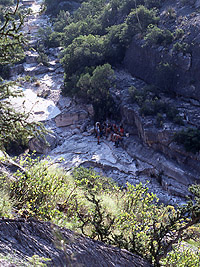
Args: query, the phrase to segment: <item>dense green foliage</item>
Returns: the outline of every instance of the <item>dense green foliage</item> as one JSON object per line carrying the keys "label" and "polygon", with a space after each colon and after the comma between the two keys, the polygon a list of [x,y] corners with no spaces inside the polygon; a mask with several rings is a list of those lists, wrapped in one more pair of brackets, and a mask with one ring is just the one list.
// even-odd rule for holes
{"label": "dense green foliage", "polygon": [[83,97],[87,97],[93,104],[95,112],[96,117],[98,118],[102,118],[102,119],[109,116],[114,113],[114,104],[109,92],[107,89],[111,87],[113,79],[114,79],[114,72],[109,64],[105,64],[101,66],[97,66],[93,71],[93,68],[85,73],[81,74],[81,75],[77,83],[77,87],[80,89],[79,91]]}
{"label": "dense green foliage", "polygon": [[[107,178],[99,175],[92,170],[82,168],[74,170],[72,176],[67,175],[63,170],[56,168],[55,164],[45,160],[41,161],[39,158],[31,159],[28,155],[18,163],[21,167],[14,175],[15,180],[10,181],[6,176],[1,176],[1,184],[6,196],[11,199],[13,214],[25,217],[34,217],[45,220],[50,220],[56,224],[70,228],[86,235],[92,238],[127,249],[146,258],[157,266],[160,266],[160,262],[175,243],[183,236],[186,241],[191,236],[187,229],[193,225],[198,223],[200,219],[200,212],[199,208],[200,200],[199,186],[193,186],[190,191],[195,195],[195,199],[184,206],[176,209],[171,206],[157,205],[158,198],[153,194],[148,192],[147,185],[143,186],[141,183],[135,186],[128,184],[123,188],[118,187],[114,182]],[[2,215],[9,216],[11,207],[5,203],[5,207],[0,206]]]}
{"label": "dense green foliage", "polygon": [[[129,46],[134,37],[140,46],[162,46],[167,49],[171,47],[174,53],[181,52],[185,53],[189,50],[189,45],[183,41],[184,32],[182,28],[178,28],[173,32],[169,30],[167,24],[160,20],[161,8],[164,1],[152,0],[125,0],[121,1],[117,0],[89,0],[85,1],[79,1],[80,6],[73,14],[63,10],[54,18],[54,24],[53,31],[49,28],[41,30],[44,42],[46,46],[61,45],[64,49],[61,57],[61,61],[65,69],[65,86],[62,94],[80,96],[83,90],[79,87],[79,80],[82,76],[87,74],[91,75],[91,67],[96,68],[97,66],[109,63],[113,67],[117,66],[123,61],[126,50]],[[166,93],[171,91],[176,81],[176,77],[174,77],[174,67],[168,62],[160,62],[155,71],[154,85]],[[161,13],[166,19],[166,21],[171,21],[176,19],[176,13],[173,7],[169,7]],[[87,96],[90,100],[97,97],[93,86],[89,88]],[[93,101],[97,119],[102,110],[99,106],[95,108],[95,104]],[[46,0],[47,9],[55,5],[54,1]],[[176,122],[181,123],[181,119],[176,117]],[[110,114],[108,109],[103,116]],[[150,106],[146,102],[144,106]],[[149,108],[144,107],[144,111]],[[97,98],[96,102],[100,102]],[[110,87],[107,87],[108,92]]]}
{"label": "dense green foliage", "polygon": [[70,1],[56,0],[57,1],[53,0],[44,0],[44,2],[47,8],[46,12],[51,15],[55,16],[60,12],[58,11],[65,10],[69,10],[73,11],[73,6],[74,4],[76,8],[79,6],[82,1],[83,0],[76,0],[72,2],[74,3],[70,3]]}
{"label": "dense green foliage", "polygon": [[15,62],[21,58],[23,57],[23,52],[22,45],[24,41],[23,36],[19,31],[23,23],[23,21],[24,17],[18,11],[18,3],[14,11],[10,11],[10,10],[6,11],[4,15],[4,20],[0,25],[0,64],[4,64],[2,65],[9,64]]}
{"label": "dense green foliage", "polygon": [[166,44],[170,44],[173,40],[173,34],[168,30],[167,29],[163,30],[158,27],[155,25],[153,25],[149,24],[147,31],[147,33],[144,39],[146,43],[147,44],[151,45],[155,44],[159,45]]}
{"label": "dense green foliage", "polygon": [[[64,47],[61,58],[61,61],[65,69],[65,87],[62,94],[80,96],[82,93],[79,80],[82,76],[87,74],[91,75],[91,67],[95,68],[100,65],[109,63],[112,67],[122,62],[126,49],[130,44],[133,37],[137,35],[137,38],[142,39],[149,45],[155,44],[160,45],[167,45],[173,41],[175,37],[171,32],[166,29],[162,29],[158,27],[159,18],[157,9],[160,5],[160,1],[148,0],[133,1],[129,0],[117,1],[119,0],[112,0],[108,1],[104,0],[90,0],[86,1],[82,1],[80,8],[76,10],[73,14],[62,10],[54,20],[54,26],[53,30],[48,29],[42,29],[40,34],[46,46],[59,45]],[[97,97],[94,87],[90,86],[87,96],[90,99]],[[101,109],[99,106],[95,108],[97,118],[101,113]],[[47,8],[51,8],[54,5],[52,1],[46,1]],[[166,85],[165,81],[160,81],[159,86]],[[110,114],[108,109],[103,116]],[[109,92],[109,86],[105,89]],[[100,102],[98,99],[94,102]],[[108,102],[107,106],[111,106]],[[93,102],[94,108],[95,103]]]}
{"label": "dense green foliage", "polygon": [[162,263],[164,266],[181,267],[195,267],[200,266],[200,259],[199,254],[200,256],[200,250],[196,248],[188,247],[188,245],[186,243],[185,246],[183,245],[178,246],[175,250],[171,251],[166,258],[166,259],[163,260]]}
{"label": "dense green foliage", "polygon": [[180,131],[175,134],[174,139],[178,144],[182,144],[185,147],[186,151],[195,153],[200,151],[200,130],[195,128],[188,128],[188,129]]}

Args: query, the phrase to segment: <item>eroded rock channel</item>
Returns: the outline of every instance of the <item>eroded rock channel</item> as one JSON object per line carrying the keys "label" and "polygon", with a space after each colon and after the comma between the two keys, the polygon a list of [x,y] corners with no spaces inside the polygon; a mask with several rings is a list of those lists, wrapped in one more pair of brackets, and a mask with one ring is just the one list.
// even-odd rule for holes
{"label": "eroded rock channel", "polygon": [[[62,165],[65,169],[69,171],[74,167],[79,166],[92,167],[97,171],[104,175],[111,177],[121,185],[125,185],[126,181],[135,184],[140,182],[145,183],[149,181],[148,186],[151,192],[155,192],[161,202],[168,204],[179,204],[185,201],[185,197],[188,193],[187,189],[188,185],[198,181],[198,168],[186,163],[193,161],[194,165],[198,167],[199,155],[184,154],[171,140],[174,129],[172,131],[172,126],[169,122],[160,130],[155,127],[153,119],[149,118],[144,119],[139,113],[137,106],[131,103],[129,98],[128,89],[131,85],[137,88],[144,86],[144,82],[132,76],[124,70],[115,69],[115,74],[117,81],[117,88],[111,88],[111,92],[118,106],[125,129],[130,135],[124,139],[123,143],[120,147],[116,148],[112,142],[104,138],[101,139],[101,144],[98,146],[93,130],[94,121],[93,120],[94,111],[92,105],[87,105],[82,101],[78,99],[73,99],[61,96],[61,89],[63,85],[63,77],[64,71],[60,63],[58,58],[61,48],[52,48],[47,51],[48,59],[48,67],[38,62],[39,54],[32,49],[37,43],[37,32],[40,27],[46,25],[50,25],[49,18],[45,15],[39,15],[41,1],[23,1],[23,3],[32,9],[32,13],[25,24],[24,31],[28,36],[31,31],[30,48],[26,52],[26,58],[24,63],[14,66],[12,70],[12,76],[13,80],[17,75],[26,76],[27,74],[31,78],[21,84],[24,93],[24,98],[12,103],[15,107],[22,108],[22,103],[25,110],[31,111],[31,119],[44,122],[47,128],[51,130],[52,134],[47,137],[50,147],[46,147],[42,142],[35,140],[30,141],[30,150],[35,150],[40,153],[49,155],[54,161],[61,157],[65,159]],[[182,110],[192,110],[197,112],[196,108],[200,109],[200,104],[194,107],[194,104],[180,98],[176,103]]]}

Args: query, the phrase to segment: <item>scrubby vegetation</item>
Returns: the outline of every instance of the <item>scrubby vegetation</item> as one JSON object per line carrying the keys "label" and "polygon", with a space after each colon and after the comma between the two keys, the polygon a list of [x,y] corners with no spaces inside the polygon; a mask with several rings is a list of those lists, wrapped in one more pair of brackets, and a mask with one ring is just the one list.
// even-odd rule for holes
{"label": "scrubby vegetation", "polygon": [[[48,220],[65,227],[69,228],[95,239],[124,248],[143,257],[154,263],[155,266],[160,266],[162,261],[166,256],[172,245],[177,243],[182,237],[185,241],[195,236],[191,229],[191,226],[197,224],[200,218],[199,204],[200,198],[200,191],[199,186],[194,186],[189,190],[195,195],[195,199],[182,207],[175,208],[171,206],[158,205],[158,198],[153,194],[148,192],[148,185],[139,184],[135,186],[128,184],[123,188],[118,187],[113,181],[108,178],[100,176],[91,169],[78,168],[74,170],[71,176],[67,175],[62,169],[58,169],[55,164],[45,160],[32,159],[29,155],[19,161],[20,168],[13,176],[11,181],[8,176],[1,176],[1,190],[4,190],[4,195],[0,196],[2,201],[4,201],[4,206],[0,206],[0,211],[2,216],[11,217],[20,215],[26,218],[33,217],[44,220]],[[179,258],[179,249],[177,253],[168,255],[164,262],[174,262],[174,257]],[[187,252],[184,256],[184,260],[188,259],[187,254],[193,257],[196,262],[200,260],[195,256],[195,252],[187,250]]]}
{"label": "scrubby vegetation", "polygon": [[182,117],[179,115],[179,111],[171,104],[165,102],[159,97],[159,93],[160,91],[158,87],[155,87],[147,86],[143,88],[137,89],[135,87],[131,86],[130,88],[129,86],[129,93],[133,102],[138,104],[140,108],[140,111],[141,115],[146,116],[156,116],[157,124],[158,128],[162,126],[165,120],[169,120],[177,124],[182,125],[184,124],[183,121]]}

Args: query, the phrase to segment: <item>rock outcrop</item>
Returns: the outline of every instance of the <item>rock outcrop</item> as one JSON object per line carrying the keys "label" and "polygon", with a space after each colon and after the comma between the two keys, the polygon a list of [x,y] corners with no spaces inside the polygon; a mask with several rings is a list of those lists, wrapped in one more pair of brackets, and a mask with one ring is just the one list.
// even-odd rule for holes
{"label": "rock outcrop", "polygon": [[44,138],[40,137],[36,138],[38,137],[33,138],[30,140],[28,145],[30,150],[33,151],[38,152],[36,153],[46,154],[56,147],[57,143],[57,139],[55,135],[49,133],[44,136]]}
{"label": "rock outcrop", "polygon": [[[189,98],[200,100],[200,80],[199,82],[200,70],[199,66],[200,64],[200,36],[199,32],[200,26],[200,16],[196,9],[200,4],[197,0],[194,9],[194,5],[185,2],[185,7],[181,6],[181,1],[168,1],[162,8],[160,26],[161,28],[165,27],[173,32],[177,29],[182,29],[183,35],[180,40],[177,37],[172,44],[166,45],[144,45],[144,40],[139,36],[134,37],[130,46],[127,50],[124,60],[124,65],[132,75],[141,79],[148,83],[151,83],[165,86],[164,83],[168,83],[167,90],[179,95]],[[167,74],[167,72],[160,82],[159,80],[159,64],[164,64],[168,63],[172,68],[172,72]],[[166,19],[168,18],[164,15],[170,7],[176,13],[176,17],[173,22]],[[181,45],[188,44],[188,49],[185,51],[174,50],[173,44],[180,43]]]}
{"label": "rock outcrop", "polygon": [[[140,113],[138,105],[132,102],[128,89],[131,85],[140,89],[145,86],[144,82],[138,79],[133,78],[132,76],[122,70],[121,72],[116,72],[117,82],[117,88],[111,89],[112,94],[119,109],[126,129],[132,134],[137,136],[150,148],[140,147],[139,150],[135,140],[131,142],[131,138],[124,142],[124,147],[129,154],[130,155],[139,159],[153,166],[157,172],[165,175],[169,178],[168,186],[164,186],[170,191],[168,187],[172,186],[174,193],[177,187],[177,195],[181,190],[176,186],[179,184],[187,187],[191,184],[195,183],[199,183],[200,159],[199,153],[194,154],[192,153],[186,152],[184,148],[176,144],[173,140],[174,133],[183,128],[183,126],[179,126],[169,121],[165,122],[162,127],[156,127],[156,119],[152,116],[144,116]],[[183,113],[186,112],[191,115],[190,123],[199,127],[199,120],[196,120],[196,114],[200,114],[200,107],[194,106],[190,103],[179,100],[181,99],[173,100],[173,105],[177,106]],[[183,195],[184,195],[186,191],[182,189]],[[185,118],[185,124],[189,123]],[[169,103],[170,104],[172,100],[168,99]],[[192,111],[192,110],[194,110],[194,115]],[[175,183],[172,182],[174,179]]]}
{"label": "rock outcrop", "polygon": [[60,114],[55,118],[56,126],[59,127],[72,126],[83,125],[88,119],[92,119],[94,115],[94,111],[92,105],[72,105],[74,106],[69,109],[66,109]]}
{"label": "rock outcrop", "polygon": [[14,220],[6,219],[0,219],[0,254],[6,256],[7,260],[0,260],[0,266],[4,267],[7,266],[20,266],[12,262],[27,262],[30,257],[37,255],[40,257],[44,257],[50,260],[46,262],[47,266],[69,266],[100,267],[105,266],[112,267],[110,266],[133,267],[150,267],[151,265],[142,258],[123,249],[109,246],[101,242],[93,240],[73,232],[67,229],[58,227],[50,223],[40,222],[32,219],[27,221],[23,219]]}

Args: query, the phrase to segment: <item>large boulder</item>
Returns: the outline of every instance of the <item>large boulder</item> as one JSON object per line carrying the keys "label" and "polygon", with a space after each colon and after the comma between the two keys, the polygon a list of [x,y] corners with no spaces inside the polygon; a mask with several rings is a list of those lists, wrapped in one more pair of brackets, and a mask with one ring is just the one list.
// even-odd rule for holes
{"label": "large boulder", "polygon": [[68,266],[75,267],[79,266],[90,267],[100,267],[105,266],[109,267],[113,266],[124,267],[148,267],[153,266],[140,257],[131,253],[126,250],[110,246],[98,241],[90,239],[84,236],[67,229],[58,227],[48,222],[40,222],[32,219],[32,220],[19,219],[19,220],[0,219],[0,253],[7,256],[8,260],[0,261],[0,266],[4,267],[7,266],[19,266],[14,264],[9,265],[9,258],[13,260],[10,261],[18,262],[27,261],[27,257],[31,257],[36,255],[50,259],[47,264],[49,266]]}
{"label": "large boulder", "polygon": [[24,72],[24,68],[23,64],[19,64],[15,65],[11,67],[10,68],[10,75],[13,76],[21,74]]}
{"label": "large boulder", "polygon": [[26,55],[25,59],[27,64],[38,63],[38,60],[39,54],[36,52],[27,51],[26,54]]}
{"label": "large boulder", "polygon": [[81,107],[76,106],[71,109],[67,109],[62,112],[62,113],[55,117],[56,126],[58,127],[73,126],[82,124],[89,118],[93,117],[94,113],[94,110],[92,105],[85,105]]}
{"label": "large boulder", "polygon": [[49,69],[49,68],[41,63],[36,65],[33,63],[30,65],[24,64],[24,71],[26,75],[35,76],[42,74],[48,73]]}
{"label": "large boulder", "polygon": [[37,153],[46,154],[52,150],[52,149],[56,147],[57,143],[57,139],[55,135],[51,134],[47,134],[43,137],[45,138],[40,137],[36,138],[36,137],[29,140],[29,144],[28,145],[30,150],[32,151],[36,151]]}

